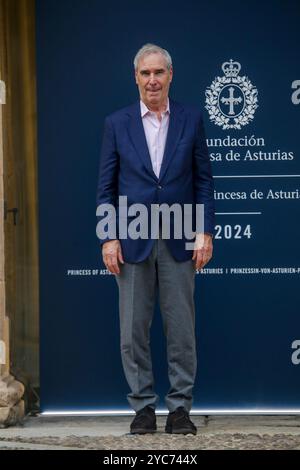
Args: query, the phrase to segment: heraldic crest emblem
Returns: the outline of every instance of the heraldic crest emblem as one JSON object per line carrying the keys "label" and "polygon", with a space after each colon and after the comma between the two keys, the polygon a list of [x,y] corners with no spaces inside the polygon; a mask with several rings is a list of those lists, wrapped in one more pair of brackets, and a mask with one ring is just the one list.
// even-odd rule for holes
{"label": "heraldic crest emblem", "polygon": [[258,94],[257,88],[253,86],[250,80],[245,76],[238,76],[241,69],[241,63],[231,60],[222,64],[222,69],[225,75],[216,77],[207,89],[205,93],[206,97],[205,104],[209,114],[210,120],[223,129],[241,129],[241,127],[246,125],[253,120],[255,111],[258,106],[257,94]]}

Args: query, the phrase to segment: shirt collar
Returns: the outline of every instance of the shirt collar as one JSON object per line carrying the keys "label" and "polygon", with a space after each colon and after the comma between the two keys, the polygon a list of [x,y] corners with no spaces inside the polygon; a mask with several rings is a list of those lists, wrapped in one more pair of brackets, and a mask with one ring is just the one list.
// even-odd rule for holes
{"label": "shirt collar", "polygon": [[[148,112],[151,112],[142,100],[140,100],[140,105],[141,115],[142,119]],[[169,97],[168,99],[167,97],[167,107],[165,113],[170,113]]]}

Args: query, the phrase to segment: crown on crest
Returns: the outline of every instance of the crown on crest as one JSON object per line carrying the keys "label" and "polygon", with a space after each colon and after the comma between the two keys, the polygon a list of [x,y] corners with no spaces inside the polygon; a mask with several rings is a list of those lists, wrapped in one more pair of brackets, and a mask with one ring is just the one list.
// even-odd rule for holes
{"label": "crown on crest", "polygon": [[222,65],[222,69],[226,77],[237,77],[241,69],[241,64],[238,62],[234,62],[231,58],[229,62],[224,62]]}

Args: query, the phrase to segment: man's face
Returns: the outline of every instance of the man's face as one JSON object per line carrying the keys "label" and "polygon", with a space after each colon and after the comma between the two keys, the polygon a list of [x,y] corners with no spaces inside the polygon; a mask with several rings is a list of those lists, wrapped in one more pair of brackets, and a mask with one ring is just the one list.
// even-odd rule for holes
{"label": "man's face", "polygon": [[169,71],[166,65],[166,61],[163,55],[159,53],[153,53],[144,56],[139,61],[137,69],[135,73],[136,82],[138,86],[141,100],[148,106],[159,106],[166,102],[173,74],[172,67]]}

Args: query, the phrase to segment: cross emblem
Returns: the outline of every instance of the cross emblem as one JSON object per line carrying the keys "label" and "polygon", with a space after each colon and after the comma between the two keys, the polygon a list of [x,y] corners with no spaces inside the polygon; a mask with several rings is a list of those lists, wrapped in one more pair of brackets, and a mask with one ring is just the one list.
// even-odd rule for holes
{"label": "cross emblem", "polygon": [[223,97],[221,98],[221,102],[227,105],[229,105],[229,115],[234,115],[234,105],[236,105],[242,102],[242,98],[241,97],[235,98],[234,95],[234,87],[229,87],[229,97],[227,98]]}

